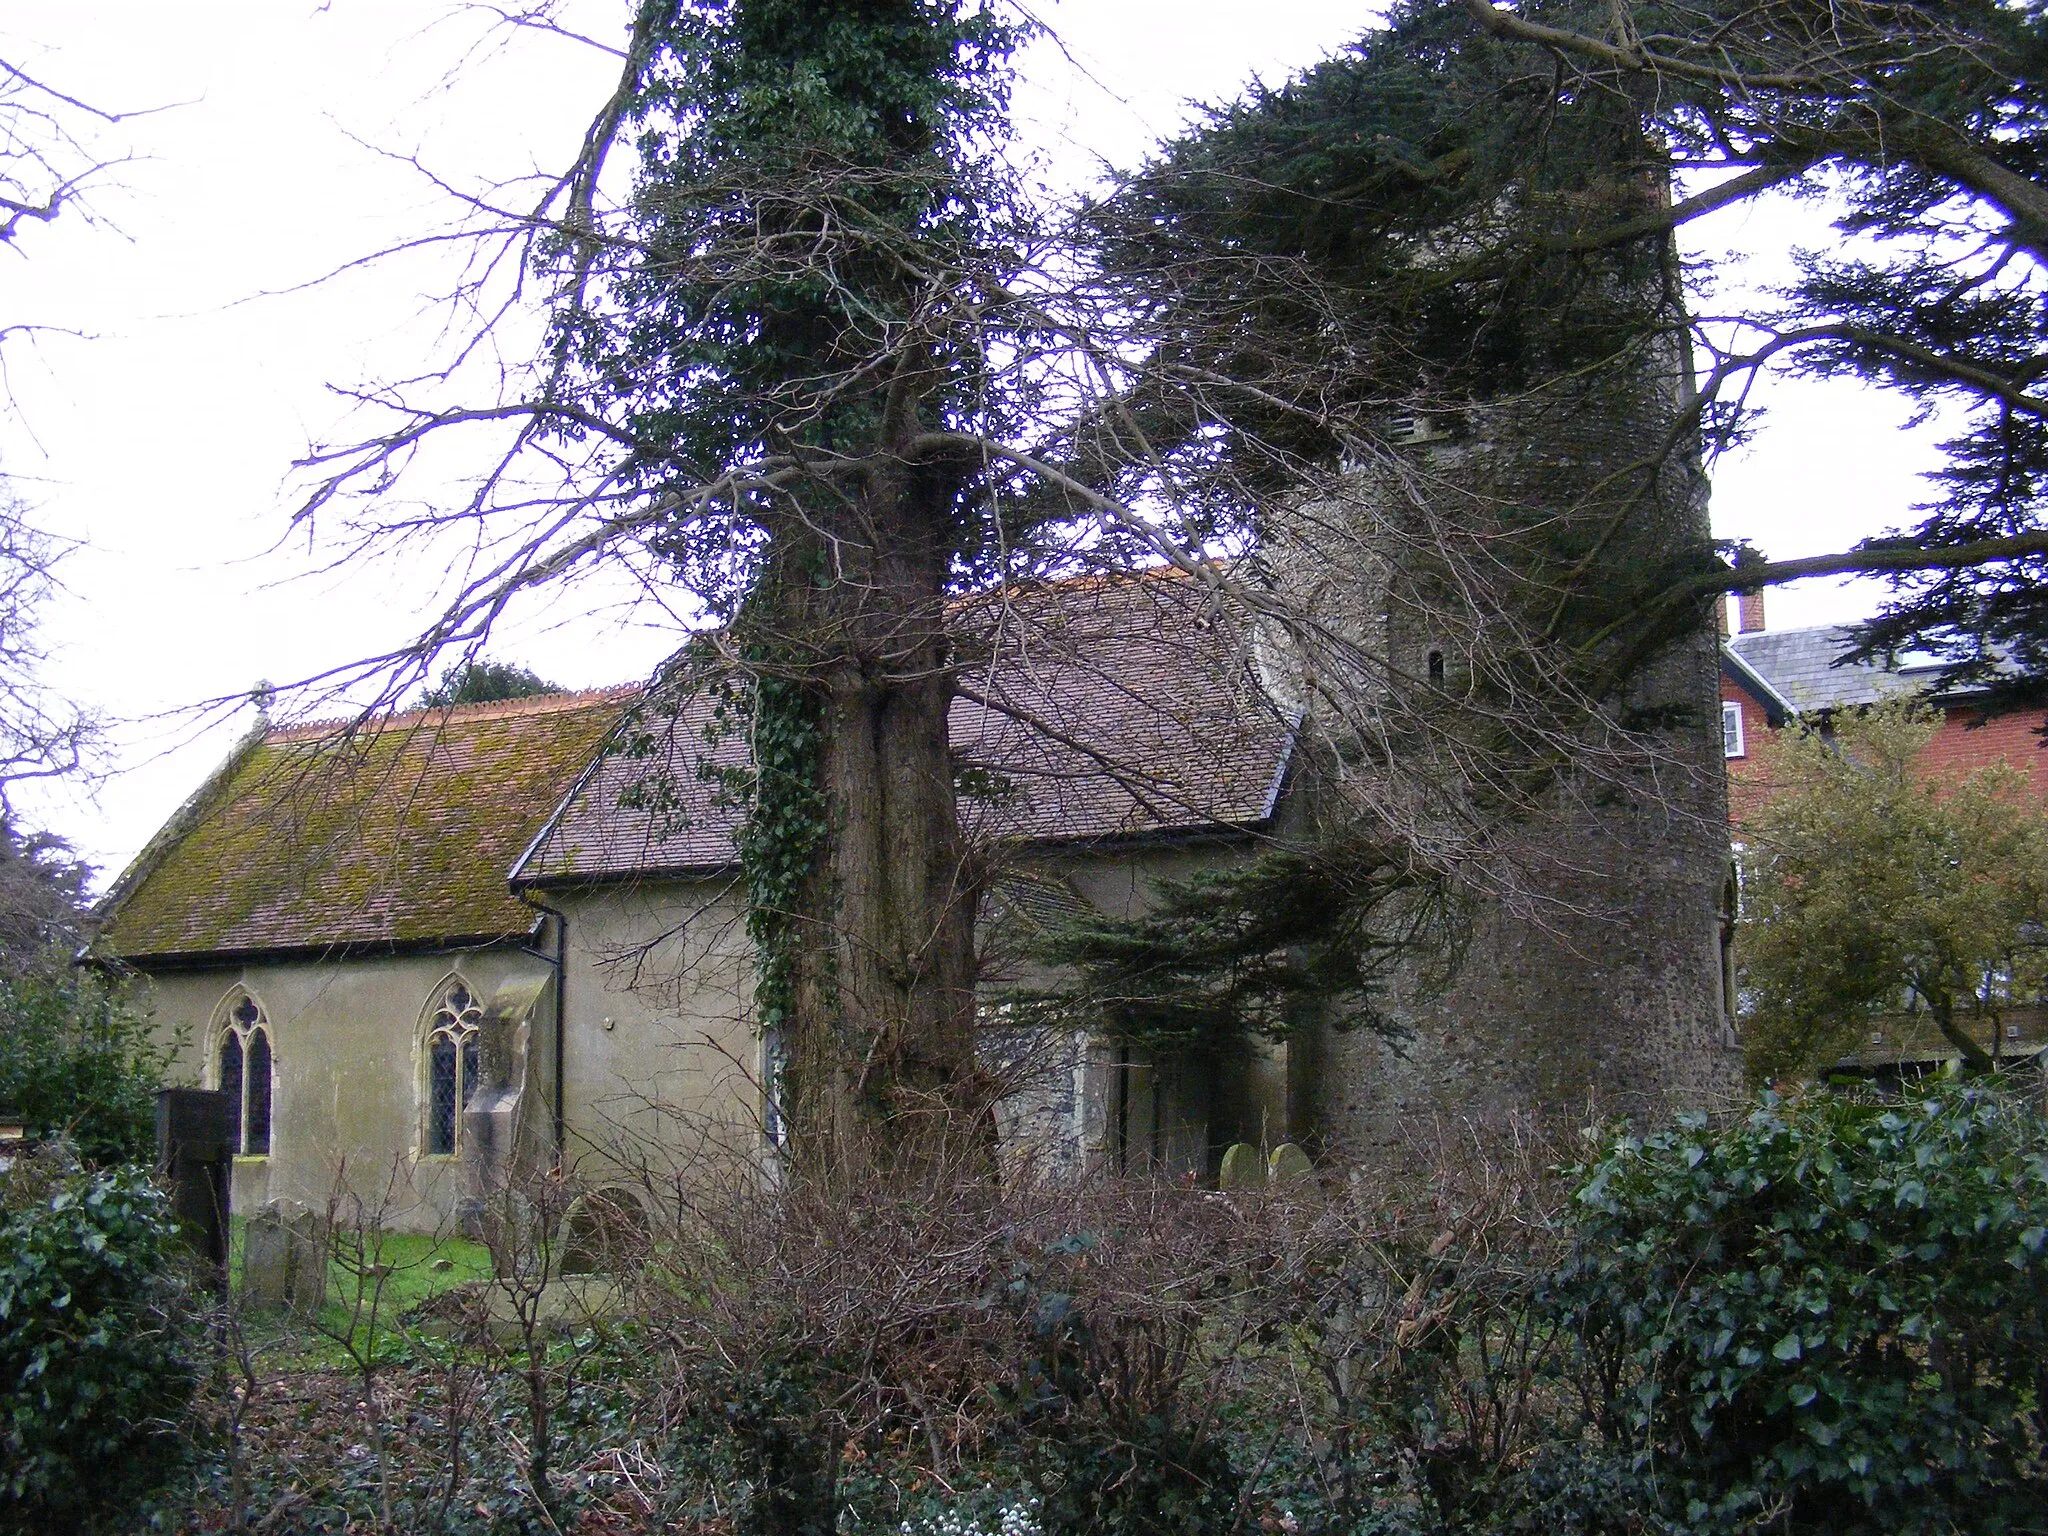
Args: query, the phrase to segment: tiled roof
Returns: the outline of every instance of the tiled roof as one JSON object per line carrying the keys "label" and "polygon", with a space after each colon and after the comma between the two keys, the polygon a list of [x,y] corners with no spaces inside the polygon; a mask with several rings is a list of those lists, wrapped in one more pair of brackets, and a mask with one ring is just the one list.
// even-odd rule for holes
{"label": "tiled roof", "polygon": [[[967,644],[993,654],[995,662],[965,668],[950,722],[956,755],[971,774],[960,807],[970,838],[1079,842],[1257,824],[1270,815],[1291,742],[1289,728],[1253,680],[1246,624],[1227,611],[1215,612],[1196,583],[1167,574],[1149,574],[1054,584],[975,603],[960,611]],[[706,743],[713,705],[699,694],[672,716],[651,718],[636,754],[600,759],[515,872],[518,881],[538,883],[722,867],[732,862],[737,808],[719,787],[719,772],[744,765],[744,744],[731,735]]]}
{"label": "tiled roof", "polygon": [[[713,704],[703,693],[617,738],[638,743],[634,753],[600,752],[639,690],[619,689],[400,715],[359,729],[336,723],[273,730],[245,745],[139,857],[106,898],[96,954],[130,960],[509,936],[529,930],[534,914],[508,890],[508,874],[524,884],[720,868],[732,862],[737,814],[714,770],[744,766],[744,742],[732,735],[706,745]],[[1292,733],[1254,682],[1245,623],[1209,605],[1195,582],[1158,574],[1054,584],[958,608],[964,646],[1000,659],[966,669],[951,721],[955,750],[967,774],[961,809],[971,838],[1079,842],[1250,826],[1271,816]]]}
{"label": "tiled roof", "polygon": [[588,763],[636,690],[628,688],[407,713],[358,728],[336,723],[275,729],[246,744],[118,880],[102,907],[105,920],[95,954],[138,960],[167,956],[510,936],[530,930],[535,914],[509,893],[505,874]]}

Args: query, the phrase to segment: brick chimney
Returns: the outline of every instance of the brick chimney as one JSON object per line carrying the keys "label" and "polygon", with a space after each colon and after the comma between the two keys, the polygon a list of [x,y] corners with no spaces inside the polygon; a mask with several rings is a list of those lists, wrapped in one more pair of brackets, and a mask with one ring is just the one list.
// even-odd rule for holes
{"label": "brick chimney", "polygon": [[1760,632],[1766,629],[1765,608],[1765,592],[1760,588],[1755,590],[1741,592],[1739,600],[1739,633],[1746,634]]}
{"label": "brick chimney", "polygon": [[1730,633],[1729,604],[1730,594],[1723,592],[1716,597],[1716,609],[1717,631],[1720,638],[1725,639]]}

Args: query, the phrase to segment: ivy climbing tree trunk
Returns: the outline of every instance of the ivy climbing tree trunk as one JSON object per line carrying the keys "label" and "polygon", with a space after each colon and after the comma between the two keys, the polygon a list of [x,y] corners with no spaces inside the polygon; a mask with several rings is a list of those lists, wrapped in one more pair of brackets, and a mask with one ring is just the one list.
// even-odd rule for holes
{"label": "ivy climbing tree trunk", "polygon": [[793,1167],[818,1179],[947,1171],[987,1139],[974,1053],[973,882],[953,800],[947,595],[987,534],[973,461],[955,444],[985,408],[987,332],[975,295],[1002,281],[991,256],[1009,185],[988,147],[1002,134],[1002,71],[1012,35],[987,7],[950,0],[672,0],[645,8],[625,120],[645,123],[629,256],[594,307],[581,287],[561,332],[609,423],[623,420],[654,481],[723,484],[723,504],[701,495],[676,508],[666,544],[678,576],[725,612],[753,754],[740,849],[760,966],[756,1017],[782,1044],[780,1103]]}
{"label": "ivy climbing tree trunk", "polygon": [[[974,1057],[974,880],[956,809],[948,720],[954,689],[945,619],[953,492],[927,465],[881,468],[837,507],[840,516],[785,530],[769,564],[778,634],[762,650],[796,664],[787,685],[773,691],[784,718],[771,721],[756,696],[755,733],[798,725],[812,741],[808,794],[797,796],[813,825],[770,826],[780,809],[757,791],[748,849],[765,873],[791,851],[808,856],[793,870],[787,919],[771,921],[761,989],[787,1049],[780,1092],[792,1165],[809,1176],[833,1181],[862,1171],[949,1173],[988,1150],[990,1119]],[[820,533],[832,558],[821,562]]]}

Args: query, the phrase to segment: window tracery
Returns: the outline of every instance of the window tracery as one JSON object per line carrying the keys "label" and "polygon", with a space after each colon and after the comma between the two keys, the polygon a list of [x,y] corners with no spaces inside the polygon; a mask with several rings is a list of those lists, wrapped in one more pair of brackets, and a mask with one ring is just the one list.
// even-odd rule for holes
{"label": "window tracery", "polygon": [[268,1156],[271,1146],[274,1061],[270,1027],[262,1008],[247,992],[239,992],[225,1009],[225,1016],[219,1027],[216,1051],[216,1085],[229,1098],[229,1144],[237,1155]]}
{"label": "window tracery", "polygon": [[458,977],[448,983],[428,1022],[425,1150],[431,1155],[456,1155],[461,1147],[463,1114],[476,1087],[479,1073],[479,1033],[483,1010],[467,983]]}

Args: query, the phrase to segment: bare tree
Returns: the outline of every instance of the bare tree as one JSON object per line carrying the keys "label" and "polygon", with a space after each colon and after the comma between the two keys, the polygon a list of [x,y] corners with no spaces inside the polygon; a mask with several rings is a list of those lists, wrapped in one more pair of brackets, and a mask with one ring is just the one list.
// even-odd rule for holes
{"label": "bare tree", "polygon": [[[86,870],[71,860],[62,841],[21,827],[8,790],[25,781],[77,775],[86,765],[100,725],[92,711],[60,696],[43,678],[48,657],[36,634],[41,611],[57,588],[56,567],[69,550],[68,542],[37,527],[7,467],[0,464],[0,920],[11,965],[39,956],[53,942],[77,939]],[[0,250],[27,256],[32,230],[65,219],[90,227],[101,221],[90,196],[129,156],[103,143],[102,132],[143,114],[108,111],[30,71],[21,59],[0,57]],[[6,343],[48,329],[0,313],[0,397],[19,410],[6,367]]]}
{"label": "bare tree", "polygon": [[93,222],[87,191],[121,161],[106,154],[93,140],[94,127],[120,124],[138,114],[111,112],[44,82],[14,60],[0,58],[0,244],[18,246],[29,228],[67,215]]}

